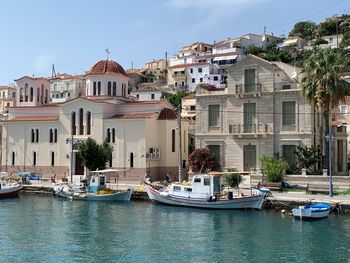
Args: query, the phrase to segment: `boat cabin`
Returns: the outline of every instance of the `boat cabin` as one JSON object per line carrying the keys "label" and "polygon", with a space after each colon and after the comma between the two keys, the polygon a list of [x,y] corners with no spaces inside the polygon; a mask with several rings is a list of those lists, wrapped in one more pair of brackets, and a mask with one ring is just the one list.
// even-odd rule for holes
{"label": "boat cabin", "polygon": [[190,185],[174,184],[171,185],[171,190],[172,194],[179,196],[188,197],[196,197],[201,198],[219,194],[221,193],[221,182],[222,184],[221,174],[201,174],[193,176],[192,181]]}
{"label": "boat cabin", "polygon": [[88,192],[96,193],[102,189],[106,188],[106,183],[105,176],[100,174],[96,175],[91,176],[90,183],[88,187],[87,186]]}

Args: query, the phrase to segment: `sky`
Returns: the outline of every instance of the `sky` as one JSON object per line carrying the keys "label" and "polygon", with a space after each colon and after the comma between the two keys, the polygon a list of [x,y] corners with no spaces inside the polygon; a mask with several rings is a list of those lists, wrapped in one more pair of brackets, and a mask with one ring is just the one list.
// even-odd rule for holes
{"label": "sky", "polygon": [[80,74],[90,69],[93,64],[102,59],[106,59],[105,49],[109,47],[110,53],[109,57],[122,65],[124,69],[135,68],[142,68],[146,62],[165,57],[165,51],[170,57],[183,46],[198,41],[212,43],[230,37],[237,37],[246,33],[263,33],[266,25],[266,32],[276,35],[287,34],[296,22],[307,20],[318,22],[334,14],[350,13],[350,0],[161,0],[97,0],[3,0],[0,6],[0,85],[9,85],[22,76],[51,76],[52,65],[54,63],[56,72],[74,74]]}

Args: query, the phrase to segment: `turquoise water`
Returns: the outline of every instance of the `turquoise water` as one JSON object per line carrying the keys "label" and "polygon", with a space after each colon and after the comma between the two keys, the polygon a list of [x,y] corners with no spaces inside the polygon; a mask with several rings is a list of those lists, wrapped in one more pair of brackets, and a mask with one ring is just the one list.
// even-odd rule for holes
{"label": "turquoise water", "polygon": [[60,200],[52,197],[43,197],[24,195],[19,198],[0,201],[0,262],[347,262],[350,258],[350,217],[333,215],[324,220],[311,222],[299,221],[272,211],[216,211],[156,205],[148,202],[114,203],[107,203]]}

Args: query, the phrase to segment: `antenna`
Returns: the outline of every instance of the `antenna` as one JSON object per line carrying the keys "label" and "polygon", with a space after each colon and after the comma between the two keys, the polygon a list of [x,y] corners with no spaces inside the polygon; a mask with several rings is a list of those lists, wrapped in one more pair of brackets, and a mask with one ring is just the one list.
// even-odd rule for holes
{"label": "antenna", "polygon": [[105,50],[107,57],[107,61],[109,59],[109,55],[111,52],[110,53],[108,46]]}

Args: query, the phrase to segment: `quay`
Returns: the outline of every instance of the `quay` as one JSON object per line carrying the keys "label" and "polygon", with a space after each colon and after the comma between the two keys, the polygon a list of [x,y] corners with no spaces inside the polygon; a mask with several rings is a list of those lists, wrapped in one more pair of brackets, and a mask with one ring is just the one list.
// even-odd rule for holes
{"label": "quay", "polygon": [[[310,202],[323,202],[329,204],[334,208],[333,211],[340,214],[345,214],[350,215],[350,196],[346,195],[339,195],[331,197],[325,194],[307,194],[304,192],[291,192],[285,191],[281,192],[275,191],[271,191],[271,192],[266,199],[264,206],[264,209],[273,209],[277,211],[285,210],[290,211],[294,207],[301,205],[304,205]],[[22,194],[51,195],[53,195],[53,191],[52,184],[47,182],[38,182],[31,185],[24,185],[21,191]],[[133,182],[123,182],[118,185],[118,189],[121,190],[127,189],[128,187],[132,187],[135,189],[132,195],[131,199],[134,201],[150,201],[144,189],[140,185]],[[116,185],[111,185],[111,188],[117,189]]]}

